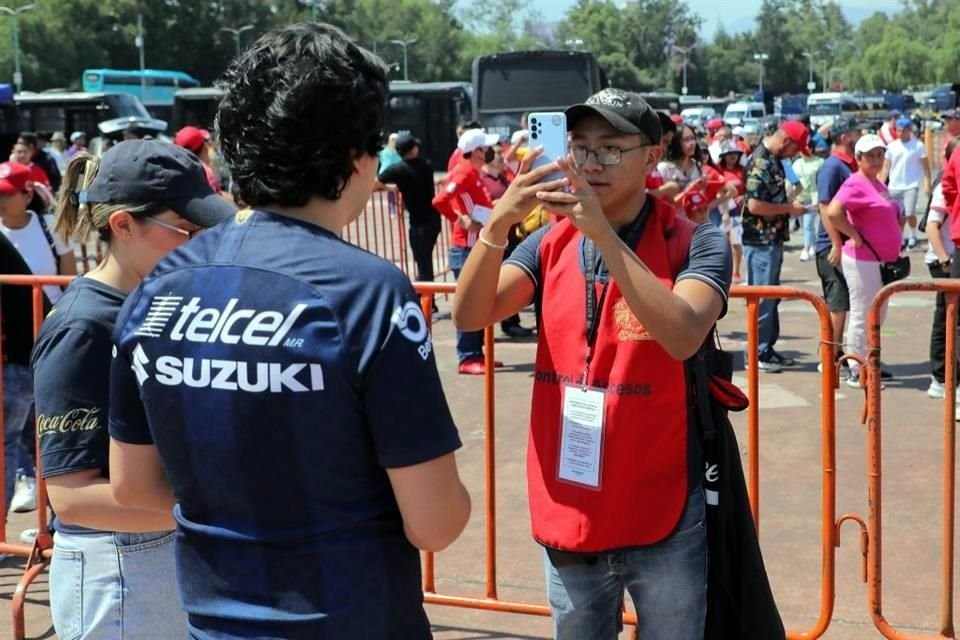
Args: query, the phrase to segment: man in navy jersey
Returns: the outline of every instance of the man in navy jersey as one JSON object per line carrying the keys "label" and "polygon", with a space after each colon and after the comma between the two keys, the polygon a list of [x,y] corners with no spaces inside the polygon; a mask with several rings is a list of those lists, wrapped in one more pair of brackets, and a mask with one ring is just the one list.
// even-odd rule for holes
{"label": "man in navy jersey", "polygon": [[340,240],[340,231],[362,211],[375,183],[388,84],[384,64],[332,26],[311,23],[290,26],[263,36],[228,68],[217,125],[225,157],[248,209],[169,255],[130,297],[118,317],[111,394],[111,482],[118,502],[174,508],[178,582],[193,638],[326,638],[421,639],[431,637],[421,592],[419,549],[438,550],[450,544],[466,525],[471,503],[458,475],[453,453],[461,444],[439,382],[429,331],[409,280],[391,264]]}

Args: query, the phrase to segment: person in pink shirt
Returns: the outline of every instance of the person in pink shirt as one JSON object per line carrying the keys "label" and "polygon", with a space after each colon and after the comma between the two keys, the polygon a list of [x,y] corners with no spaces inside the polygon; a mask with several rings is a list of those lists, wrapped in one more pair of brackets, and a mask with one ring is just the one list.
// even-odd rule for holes
{"label": "person in pink shirt", "polygon": [[[894,200],[884,184],[877,179],[884,165],[886,146],[878,135],[861,136],[855,147],[855,155],[860,168],[845,181],[825,211],[832,225],[827,227],[835,247],[841,243],[841,235],[848,237],[842,248],[841,265],[849,290],[850,310],[844,341],[846,353],[866,359],[866,316],[869,305],[883,285],[880,268],[880,263],[893,261],[900,255],[903,214],[901,205]],[[851,361],[847,386],[860,387],[859,366]]]}

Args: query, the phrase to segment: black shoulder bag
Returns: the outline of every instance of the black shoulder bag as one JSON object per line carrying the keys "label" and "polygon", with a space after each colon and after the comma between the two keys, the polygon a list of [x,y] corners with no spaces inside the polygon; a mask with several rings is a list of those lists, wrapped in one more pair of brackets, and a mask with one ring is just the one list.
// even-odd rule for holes
{"label": "black shoulder bag", "polygon": [[784,640],[786,633],[767,576],[751,512],[737,440],[727,411],[742,411],[750,402],[732,382],[733,358],[709,340],[688,363],[704,456],[704,485],[709,563],[705,640]]}
{"label": "black shoulder bag", "polygon": [[880,269],[882,281],[884,285],[909,277],[911,270],[911,264],[908,256],[900,255],[895,261],[889,262],[883,262],[877,253],[866,239],[861,232],[861,238],[864,244],[877,259],[880,264]]}

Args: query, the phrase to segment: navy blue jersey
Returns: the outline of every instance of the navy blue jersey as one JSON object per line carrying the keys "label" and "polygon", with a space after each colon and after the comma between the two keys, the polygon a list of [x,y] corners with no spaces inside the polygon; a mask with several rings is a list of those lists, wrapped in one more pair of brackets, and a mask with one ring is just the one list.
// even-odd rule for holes
{"label": "navy blue jersey", "polygon": [[177,569],[182,597],[197,638],[234,637],[226,628],[244,629],[243,637],[430,637],[421,601],[419,552],[407,541],[386,469],[418,464],[455,451],[461,444],[441,388],[428,330],[412,285],[398,269],[317,226],[266,212],[244,211],[169,255],[129,298],[119,316],[114,337],[117,347],[111,377],[110,435],[117,440],[137,444],[155,443],[177,498]]}
{"label": "navy blue jersey", "polygon": [[[88,277],[81,277],[72,281],[42,325],[32,356],[38,434],[43,474],[45,478],[81,471],[96,470],[107,477],[109,443],[107,426],[111,367],[111,339],[117,315],[126,296],[122,291]],[[57,521],[56,530],[77,534],[97,531]]]}

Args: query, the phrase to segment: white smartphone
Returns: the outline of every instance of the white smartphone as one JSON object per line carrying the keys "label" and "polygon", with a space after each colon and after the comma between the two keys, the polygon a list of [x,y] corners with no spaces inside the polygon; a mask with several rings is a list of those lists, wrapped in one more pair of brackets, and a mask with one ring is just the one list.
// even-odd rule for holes
{"label": "white smartphone", "polygon": [[[543,152],[534,162],[532,168],[537,168],[553,162],[560,158],[566,157],[568,152],[567,141],[567,123],[565,114],[561,112],[536,112],[528,114],[527,123],[529,132],[529,145],[531,149],[539,146],[543,146]],[[562,179],[563,174],[558,171],[545,176],[540,182]]]}

